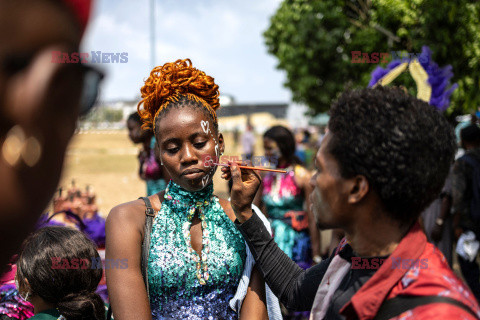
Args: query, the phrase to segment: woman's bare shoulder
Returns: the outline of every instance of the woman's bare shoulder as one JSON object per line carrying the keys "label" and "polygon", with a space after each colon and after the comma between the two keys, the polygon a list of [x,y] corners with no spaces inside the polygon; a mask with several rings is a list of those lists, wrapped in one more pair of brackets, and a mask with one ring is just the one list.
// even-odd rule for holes
{"label": "woman's bare shoulder", "polygon": [[[107,224],[122,225],[127,225],[139,227],[142,231],[145,221],[145,212],[146,208],[145,203],[142,199],[138,199],[133,201],[127,202],[116,206],[112,209],[107,217]],[[155,212],[157,212],[160,210],[161,204],[160,198],[163,198],[163,191],[161,193],[148,197]]]}
{"label": "woman's bare shoulder", "polygon": [[227,215],[230,219],[230,220],[235,221],[236,218],[234,212],[232,208],[229,200],[222,198],[218,197],[219,201],[220,204]]}
{"label": "woman's bare shoulder", "polygon": [[123,203],[112,208],[106,219],[106,225],[108,230],[108,226],[131,227],[138,227],[143,225],[144,219],[145,206],[142,200],[135,200],[129,202]]}

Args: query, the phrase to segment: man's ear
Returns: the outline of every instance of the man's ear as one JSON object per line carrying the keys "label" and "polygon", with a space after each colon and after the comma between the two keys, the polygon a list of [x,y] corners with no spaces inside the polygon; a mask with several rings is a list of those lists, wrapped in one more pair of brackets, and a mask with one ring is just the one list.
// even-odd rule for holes
{"label": "man's ear", "polygon": [[369,191],[369,183],[366,177],[362,175],[358,175],[353,178],[352,178],[350,182],[351,182],[350,189],[348,197],[348,203],[352,204],[356,204],[360,202],[361,200],[365,198]]}
{"label": "man's ear", "polygon": [[221,133],[219,133],[218,136],[218,142],[220,154],[223,154],[225,150],[225,146],[223,134]]}

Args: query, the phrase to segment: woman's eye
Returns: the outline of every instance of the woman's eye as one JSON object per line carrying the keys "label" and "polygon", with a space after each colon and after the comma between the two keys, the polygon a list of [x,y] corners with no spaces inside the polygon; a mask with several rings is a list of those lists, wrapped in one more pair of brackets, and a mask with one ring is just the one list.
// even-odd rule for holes
{"label": "woman's eye", "polygon": [[166,150],[167,152],[172,154],[177,152],[179,149],[178,147],[173,147],[175,148],[167,148]]}
{"label": "woman's eye", "polygon": [[193,145],[197,148],[202,148],[206,145],[206,141],[202,142],[193,143],[195,144]]}

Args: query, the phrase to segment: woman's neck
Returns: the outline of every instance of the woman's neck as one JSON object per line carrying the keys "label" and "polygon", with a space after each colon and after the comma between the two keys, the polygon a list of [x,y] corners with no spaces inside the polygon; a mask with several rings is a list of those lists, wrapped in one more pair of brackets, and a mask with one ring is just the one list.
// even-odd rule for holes
{"label": "woman's neck", "polygon": [[280,157],[278,161],[277,168],[284,168],[290,165],[290,164],[284,157]]}
{"label": "woman's neck", "polygon": [[37,314],[45,311],[50,309],[54,309],[55,308],[55,304],[46,302],[45,300],[40,297],[36,296],[32,296],[34,297],[31,297],[30,301],[34,307],[34,314]]}
{"label": "woman's neck", "polygon": [[146,151],[150,151],[151,137],[147,137],[143,142],[143,149]]}

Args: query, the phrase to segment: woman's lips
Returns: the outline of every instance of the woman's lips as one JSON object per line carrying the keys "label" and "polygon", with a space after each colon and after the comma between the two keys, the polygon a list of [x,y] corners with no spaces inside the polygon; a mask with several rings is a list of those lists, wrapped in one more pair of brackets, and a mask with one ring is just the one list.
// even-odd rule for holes
{"label": "woman's lips", "polygon": [[200,171],[196,172],[195,172],[184,174],[183,173],[183,177],[184,177],[188,179],[197,179],[204,175],[204,172]]}

